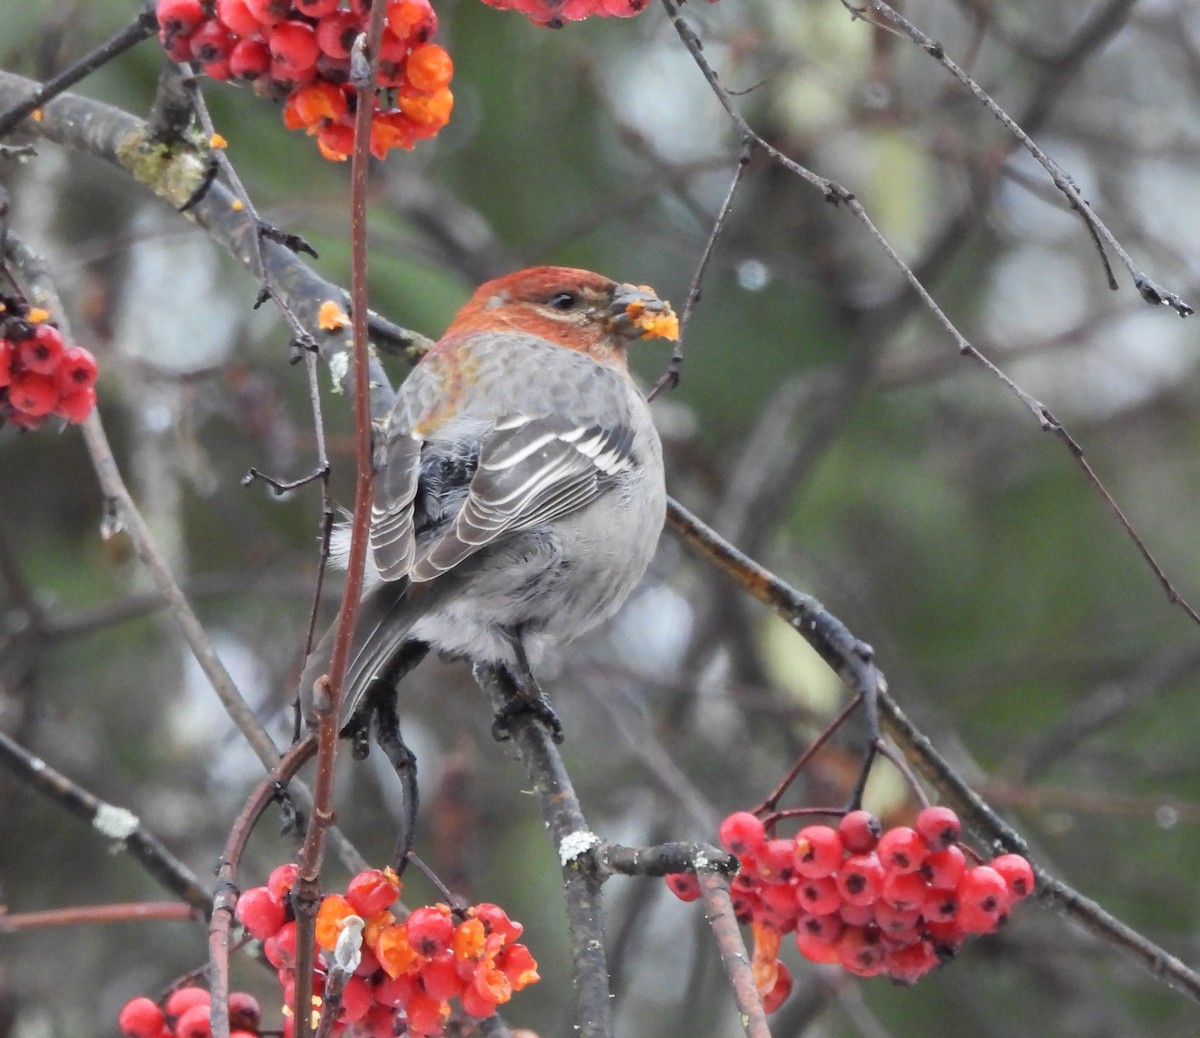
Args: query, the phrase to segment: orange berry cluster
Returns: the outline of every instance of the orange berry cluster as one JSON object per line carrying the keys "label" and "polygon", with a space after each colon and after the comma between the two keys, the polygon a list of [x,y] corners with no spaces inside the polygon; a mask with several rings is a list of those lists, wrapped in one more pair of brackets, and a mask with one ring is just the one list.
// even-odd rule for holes
{"label": "orange berry cluster", "polygon": [[[402,886],[392,869],[359,872],[349,883],[344,894],[330,894],[321,899],[316,922],[317,965],[313,977],[314,1009],[320,1009],[330,960],[349,922],[362,927],[360,961],[340,993],[340,1011],[331,1033],[356,1038],[392,1038],[402,1021],[404,1032],[417,1038],[442,1035],[455,998],[469,1016],[487,1018],[516,992],[538,980],[537,964],[526,946],[516,941],[524,929],[496,905],[483,903],[459,911],[442,904],[416,909],[401,921],[391,912]],[[296,926],[288,897],[297,873],[296,864],[276,867],[265,886],[244,890],[236,906],[237,917],[249,934],[263,942],[264,955],[279,972],[286,1008],[294,1003],[297,941]],[[290,1038],[293,1022],[285,1007],[284,1038]]]}
{"label": "orange berry cluster", "polygon": [[[118,1023],[121,1033],[129,1038],[211,1038],[210,1009],[211,999],[208,991],[193,985],[175,990],[160,1004],[145,996],[135,998],[126,1003],[119,1014]],[[231,1038],[257,1038],[260,1034],[261,1014],[259,1004],[253,996],[243,992],[234,992],[229,995],[228,1010]]]}
{"label": "orange berry cluster", "polygon": [[[303,129],[315,138],[322,153],[328,159],[345,160],[352,148],[356,91],[349,85],[351,48],[356,38],[365,31],[371,6],[367,0],[157,0],[159,38],[172,60],[198,62],[210,78],[250,84],[257,93],[284,101],[284,121],[289,129]],[[412,148],[417,141],[434,136],[448,121],[453,107],[451,58],[442,47],[429,42],[439,23],[429,0],[387,0],[385,27],[376,66],[376,88],[370,139],[371,153],[382,159],[392,147]]]}
{"label": "orange berry cluster", "polygon": [[[959,840],[962,825],[953,810],[939,806],[922,809],[912,827],[896,826],[884,832],[870,812],[848,811],[836,827],[811,824],[791,839],[769,838],[762,820],[750,812],[734,812],[720,826],[721,843],[740,860],[741,870],[730,886],[739,921],[750,923],[755,939],[753,962],[756,982],[768,1012],[780,1005],[791,989],[791,976],[778,955],[783,935],[793,932],[800,955],[816,963],[836,963],[860,977],[882,975],[909,985],[956,953],[969,935],[991,932],[1004,922],[1010,909],[1033,891],[1035,879],[1030,863],[1018,854],[1002,854],[986,864],[970,865]],[[700,896],[694,874],[678,874],[667,877],[670,888],[685,901]]]}
{"label": "orange berry cluster", "polygon": [[649,6],[649,0],[483,0],[490,6],[506,10],[515,10],[523,14],[534,24],[548,28],[562,28],[567,22],[582,20],[591,16],[612,17],[633,17]]}
{"label": "orange berry cluster", "polygon": [[82,347],[66,345],[60,330],[48,321],[49,315],[45,310],[26,306],[21,300],[0,297],[0,425],[7,423],[27,429],[37,428],[53,415],[77,423],[83,421],[93,410],[96,399],[94,387],[97,375],[97,365],[91,353]]}

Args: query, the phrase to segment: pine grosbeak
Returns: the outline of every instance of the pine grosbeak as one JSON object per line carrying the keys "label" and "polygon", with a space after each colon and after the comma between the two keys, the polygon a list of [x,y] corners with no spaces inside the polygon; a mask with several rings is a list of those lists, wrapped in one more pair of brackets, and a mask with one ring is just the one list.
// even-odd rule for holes
{"label": "pine grosbeak", "polygon": [[[652,557],[664,521],[665,495],[661,446],[646,400],[629,375],[625,346],[638,337],[677,337],[676,315],[652,291],[570,268],[538,267],[482,284],[405,381],[377,439],[368,572],[343,698],[344,733],[363,736],[378,694],[391,701],[397,681],[433,648],[445,656],[522,673],[547,644],[570,641],[612,615],[636,586]],[[330,661],[332,632],[312,654],[301,681],[305,698]]]}

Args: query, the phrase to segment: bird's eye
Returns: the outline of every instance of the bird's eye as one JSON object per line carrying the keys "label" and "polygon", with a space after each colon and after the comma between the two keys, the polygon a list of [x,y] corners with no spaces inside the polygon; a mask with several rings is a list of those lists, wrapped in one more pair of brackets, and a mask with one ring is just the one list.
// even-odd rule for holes
{"label": "bird's eye", "polygon": [[575,293],[567,291],[560,291],[549,298],[549,305],[553,308],[559,311],[569,311],[575,308],[579,301],[579,297]]}

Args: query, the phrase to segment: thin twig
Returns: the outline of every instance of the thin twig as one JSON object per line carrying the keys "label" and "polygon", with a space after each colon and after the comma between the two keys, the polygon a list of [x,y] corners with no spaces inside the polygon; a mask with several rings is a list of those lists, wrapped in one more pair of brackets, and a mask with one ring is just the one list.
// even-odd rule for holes
{"label": "thin twig", "polygon": [[[793,588],[730,545],[676,503],[670,501],[667,520],[679,532],[686,545],[737,582],[745,590],[794,627],[855,693],[863,682],[872,682],[883,726],[916,770],[951,802],[970,825],[997,849],[1011,851],[1030,857],[1026,843],[947,762],[924,734],[911,723],[888,693],[884,675],[862,654],[861,644],[840,621],[825,611],[817,601]],[[1192,997],[1200,1001],[1200,974],[1034,863],[1041,897],[1054,903],[1110,945],[1130,955],[1155,976],[1178,984]]]}
{"label": "thin twig", "polygon": [[18,778],[71,813],[89,824],[108,840],[113,841],[131,854],[155,880],[200,913],[208,913],[212,895],[197,876],[168,850],[155,835],[145,828],[133,812],[101,800],[0,731],[0,761]]}
{"label": "thin twig", "polygon": [[[170,616],[179,628],[195,659],[229,716],[267,771],[271,771],[280,756],[271,738],[241,694],[170,569],[126,485],[118,467],[97,409],[80,426],[99,486],[106,499],[105,533],[110,536],[123,529],[128,535],[137,554],[149,572]],[[10,234],[7,243],[10,254],[17,259],[29,283],[31,299],[51,312],[69,339],[69,330],[65,313],[40,258]],[[361,866],[361,857],[339,832],[335,837],[339,854],[349,867]],[[291,793],[305,810],[311,809],[311,793],[297,779]]]}
{"label": "thin twig", "polygon": [[183,902],[132,902],[128,903],[68,907],[24,913],[7,913],[0,910],[0,932],[14,932],[63,926],[86,925],[136,921],[194,921],[203,918],[203,913],[194,906]]}
{"label": "thin twig", "polygon": [[717,243],[724,228],[736,195],[749,168],[755,146],[753,141],[747,139],[739,156],[733,177],[723,202],[713,222],[712,228],[693,275],[685,301],[680,321],[679,335],[673,347],[671,359],[667,368],[647,394],[648,400],[653,400],[663,389],[673,389],[679,384],[684,357],[683,348],[692,314],[701,297],[703,280]]}
{"label": "thin twig", "polygon": [[[931,38],[884,0],[868,0],[872,7],[930,55],[975,97],[1021,144],[1025,149],[1047,172],[1055,186],[1067,199],[1071,206],[1082,218],[1102,257],[1101,239],[1115,252],[1125,266],[1141,296],[1150,304],[1170,306],[1181,317],[1192,315],[1193,309],[1176,294],[1159,286],[1135,265],[1130,255],[1082,196],[1071,177],[1038,146],[1033,140],[975,80],[946,54],[941,44]],[[1118,288],[1104,258],[1111,288]]]}
{"label": "thin twig", "polygon": [[234,823],[227,838],[217,875],[217,887],[212,899],[209,932],[209,961],[208,976],[211,994],[210,1023],[214,1038],[229,1038],[230,1028],[228,1009],[230,936],[238,895],[238,872],[246,844],[258,820],[270,804],[278,798],[280,790],[286,788],[300,769],[312,756],[316,747],[312,737],[293,745],[272,770],[254,788]]}
{"label": "thin twig", "polygon": [[[1200,626],[1200,615],[1178,591],[1157,560],[1084,457],[1082,448],[1050,411],[967,340],[941,308],[918,277],[889,242],[854,195],[841,186],[799,165],[769,144],[751,128],[704,54],[700,38],[681,16],[674,0],[661,0],[678,35],[745,142],[752,142],[778,163],[822,191],[827,201],[845,205],[864,227],[940,325],[953,338],[961,354],[971,357],[1004,385],[1034,416],[1043,432],[1051,432],[1064,444],[1094,490],[1099,494],[1162,587],[1170,603],[1179,607],[1195,623]],[[1144,297],[1153,302],[1169,304],[1185,317],[1193,311],[1177,297],[1159,288],[1141,272],[1134,269],[1132,262],[1105,226],[1091,212],[1065,174],[1051,162],[1056,174],[1055,184],[1068,195],[1085,219],[1110,243],[1126,263]],[[943,63],[949,62],[940,46],[913,27],[909,35]],[[887,10],[896,24],[911,25],[881,0],[869,0],[879,10]],[[953,66],[981,100],[990,99],[957,65]],[[996,114],[1020,130],[997,106]]]}
{"label": "thin twig", "polygon": [[0,137],[7,134],[32,113],[114,58],[143,40],[153,36],[158,27],[153,4],[145,4],[132,23],[115,33],[111,38],[68,66],[36,89],[31,95],[0,114]]}
{"label": "thin twig", "polygon": [[[307,964],[307,952],[312,943],[326,831],[332,826],[334,817],[334,774],[339,741],[340,709],[363,586],[373,493],[372,440],[368,314],[367,181],[369,171],[371,126],[375,105],[375,66],[383,31],[386,4],[374,4],[365,34],[357,38],[351,56],[351,81],[357,92],[350,180],[351,295],[356,478],[347,575],[337,620],[328,674],[318,678],[313,698],[318,744],[313,810],[306,837],[298,855],[299,871],[294,889],[298,944],[305,956],[297,962],[295,1025],[297,1038],[307,1038],[310,1032],[309,1006],[312,974]],[[321,1024],[331,1016],[327,1008]]]}

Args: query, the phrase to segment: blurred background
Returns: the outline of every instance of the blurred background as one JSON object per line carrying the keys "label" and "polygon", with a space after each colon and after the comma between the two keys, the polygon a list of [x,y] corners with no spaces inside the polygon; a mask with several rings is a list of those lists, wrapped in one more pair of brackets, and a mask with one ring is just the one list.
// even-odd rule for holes
{"label": "blurred background", "polygon": [[[1040,863],[1190,964],[1200,959],[1200,631],[1173,605],[1068,453],[994,377],[958,352],[851,214],[758,153],[736,198],[688,331],[682,385],[656,403],[673,495],[869,641],[900,705],[1029,840]],[[1144,303],[1117,261],[1114,293],[1083,223],[1003,128],[925,53],[832,0],[724,0],[685,6],[712,63],[757,131],[792,158],[852,191],[967,337],[1064,423],[1184,596],[1200,604],[1200,324]],[[269,306],[252,311],[257,285],[188,222],[100,161],[40,144],[36,159],[0,162],[13,229],[47,258],[80,341],[101,361],[100,410],[138,503],[243,693],[285,746],[317,566],[318,487],[280,496],[240,480],[252,465],[284,481],[312,471],[315,444],[304,367],[288,365],[288,330]],[[372,185],[371,304],[397,322],[435,337],[479,280],[537,262],[577,265],[653,286],[680,306],[736,167],[741,141],[657,4],[636,18],[544,30],[473,0],[434,0],[455,68],[456,113],[439,137],[376,167]],[[102,501],[76,429],[23,435],[0,429],[0,729],[107,801],[127,807],[206,880],[260,767],[217,703],[123,537],[101,538]],[[794,634],[692,557],[667,533],[646,584],[609,628],[547,663],[542,675],[568,732],[564,752],[593,829],[622,844],[713,838],[719,817],[758,802],[845,699],[845,690]],[[1058,160],[1145,272],[1195,305],[1200,296],[1200,8],[1189,0],[920,0],[902,6]],[[791,961],[797,990],[771,1021],[776,1036],[1194,1036],[1198,1006],[1043,906],[1031,907],[910,991]],[[418,755],[424,806],[416,847],[450,885],[521,919],[544,979],[507,1006],[506,1020],[549,1036],[569,1031],[570,990],[558,866],[512,750],[490,739],[491,711],[463,667],[428,662],[405,684],[404,731]],[[199,924],[130,923],[0,935],[0,1036],[115,1035],[119,1005],[205,963]],[[606,888],[618,1033],[698,1036],[736,1033],[737,1018],[698,907],[678,904],[658,881],[613,879]],[[348,284],[347,174],[249,92],[210,82],[204,90],[233,162],[264,217],[314,244],[323,276]],[[0,773],[0,901],[11,911],[164,897],[146,872],[60,808]],[[108,0],[39,5],[0,0],[0,65],[42,79],[132,19],[134,4]],[[389,856],[400,811],[395,781],[373,758],[341,775],[338,821],[372,862]],[[146,115],[162,57],[148,41],[86,80],[77,91]],[[854,728],[818,759],[788,804],[839,804],[854,776]],[[324,399],[338,502],[351,501],[350,406],[331,391]],[[254,883],[295,850],[270,816],[255,835],[242,875]],[[867,804],[895,822],[913,808],[883,765]],[[274,980],[248,958],[235,964],[235,984],[273,1000]],[[649,343],[634,361],[649,384],[668,354]],[[406,892],[414,903],[434,895],[415,878]]]}

